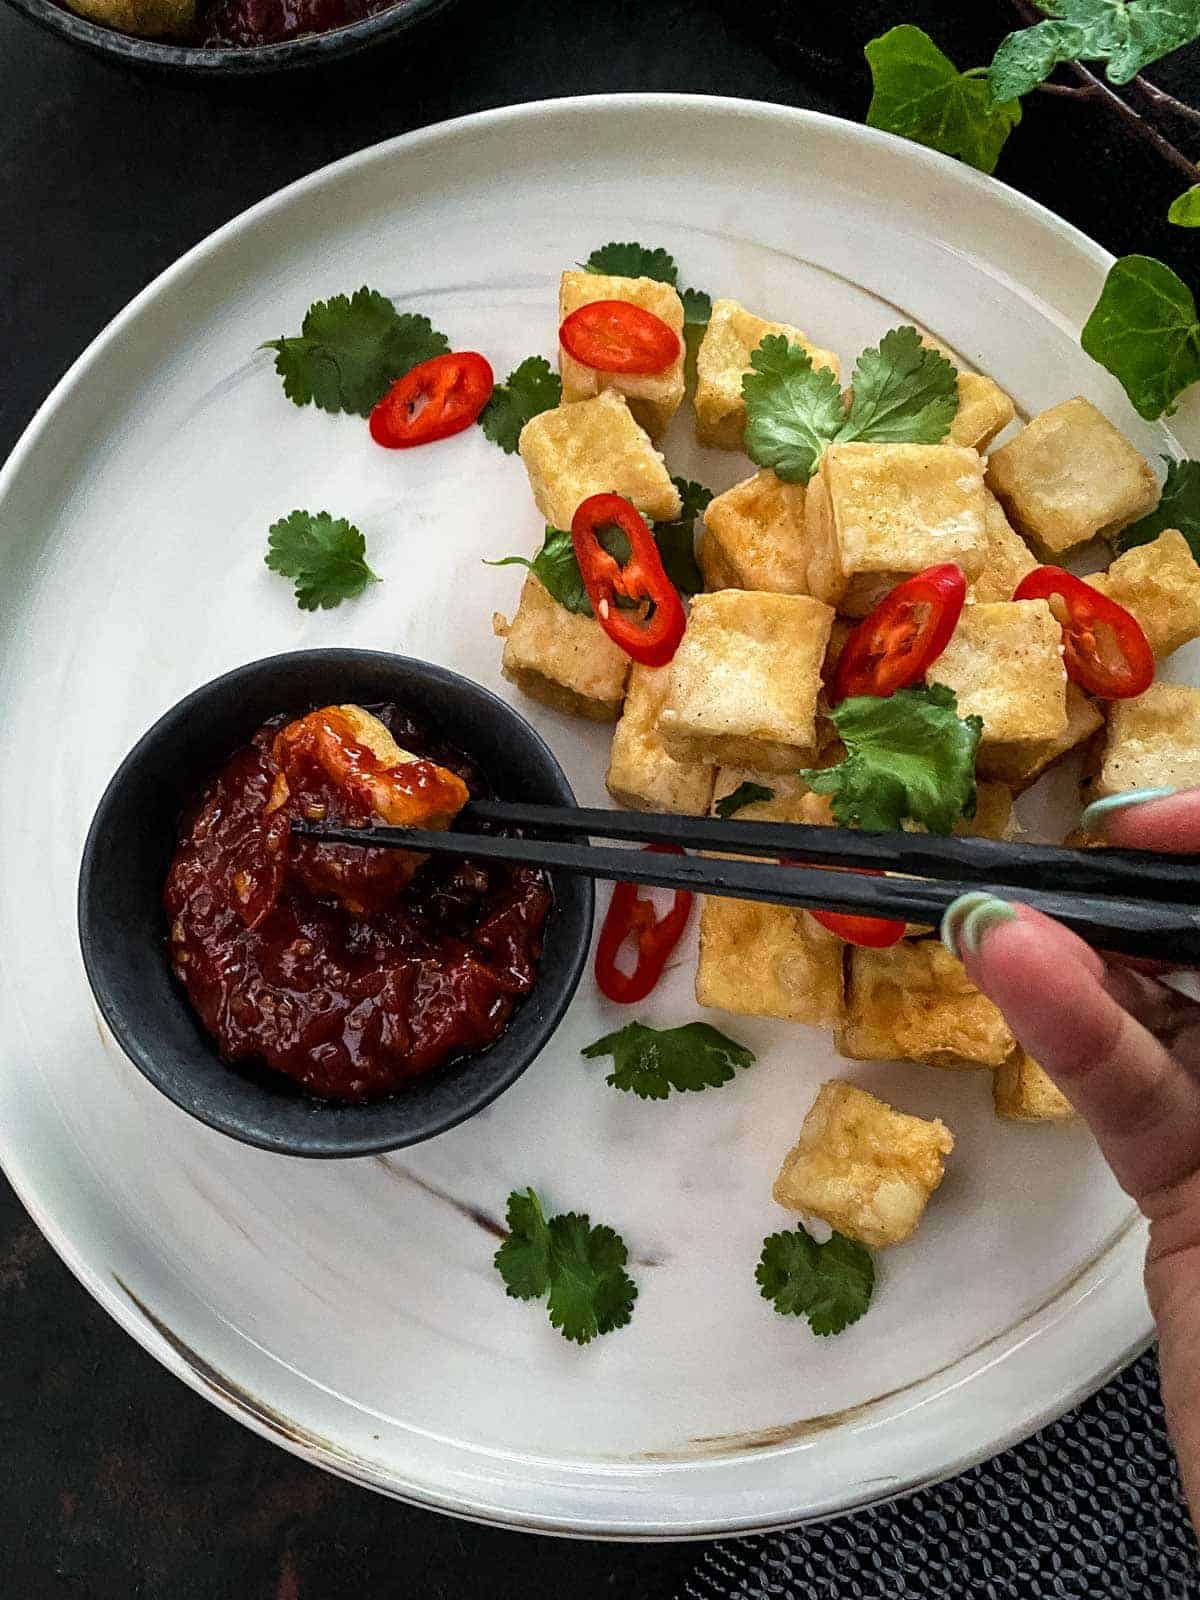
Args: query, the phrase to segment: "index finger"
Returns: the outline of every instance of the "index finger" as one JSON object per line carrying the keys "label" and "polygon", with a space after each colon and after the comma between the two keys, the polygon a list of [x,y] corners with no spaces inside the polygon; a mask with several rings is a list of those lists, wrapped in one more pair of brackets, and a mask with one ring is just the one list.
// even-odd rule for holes
{"label": "index finger", "polygon": [[1105,843],[1125,848],[1170,852],[1200,853],[1200,788],[1190,788],[1178,792],[1162,789],[1132,790],[1096,801],[1085,809],[1080,820],[1081,830],[1102,838]]}

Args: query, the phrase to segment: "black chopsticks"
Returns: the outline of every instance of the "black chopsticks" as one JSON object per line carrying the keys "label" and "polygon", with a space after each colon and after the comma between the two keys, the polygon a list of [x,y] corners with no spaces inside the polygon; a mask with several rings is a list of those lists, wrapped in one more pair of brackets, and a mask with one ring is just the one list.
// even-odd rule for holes
{"label": "black chopsticks", "polygon": [[[294,822],[292,831],[322,842],[405,849],[532,865],[607,879],[794,906],[897,919],[935,926],[957,895],[974,890],[1015,898],[1063,922],[1091,945],[1112,952],[1200,965],[1200,857],[1017,844],[974,838],[902,833],[882,834],[817,826],[485,801],[465,807],[452,832]],[[790,864],[632,851],[585,843],[588,835],[707,851],[789,858]],[[522,829],[521,837],[461,831],[481,824]],[[833,868],[865,868],[904,876],[862,876]]]}

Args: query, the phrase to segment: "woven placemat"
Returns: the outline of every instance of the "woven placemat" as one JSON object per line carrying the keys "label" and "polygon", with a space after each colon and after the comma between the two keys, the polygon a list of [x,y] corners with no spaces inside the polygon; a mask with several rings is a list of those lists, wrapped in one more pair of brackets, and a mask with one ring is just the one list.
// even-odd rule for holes
{"label": "woven placemat", "polygon": [[1085,1404],[1019,1446],[948,1482],[879,1508],[804,1529],[711,1546],[676,1600],[763,1600],[794,1596],[814,1600],[1084,1600],[1113,1596],[1121,1600],[1181,1600],[1200,1595],[1200,1554],[1190,1525],[1165,1427],[1155,1354],[1149,1352]]}

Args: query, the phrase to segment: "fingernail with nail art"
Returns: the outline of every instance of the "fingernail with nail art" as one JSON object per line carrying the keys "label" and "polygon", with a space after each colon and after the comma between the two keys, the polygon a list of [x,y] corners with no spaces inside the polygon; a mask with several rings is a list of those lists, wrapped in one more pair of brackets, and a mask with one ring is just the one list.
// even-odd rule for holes
{"label": "fingernail with nail art", "polygon": [[983,937],[992,927],[1015,919],[1016,913],[1012,905],[996,896],[980,891],[975,891],[960,896],[946,909],[941,924],[942,943],[951,954],[960,959],[964,952],[973,956],[978,956]]}
{"label": "fingernail with nail art", "polygon": [[1145,787],[1126,791],[1097,800],[1086,807],[1080,818],[1080,828],[1087,833],[1103,833],[1108,817],[1114,813],[1152,801],[1168,798],[1177,793],[1174,787]]}

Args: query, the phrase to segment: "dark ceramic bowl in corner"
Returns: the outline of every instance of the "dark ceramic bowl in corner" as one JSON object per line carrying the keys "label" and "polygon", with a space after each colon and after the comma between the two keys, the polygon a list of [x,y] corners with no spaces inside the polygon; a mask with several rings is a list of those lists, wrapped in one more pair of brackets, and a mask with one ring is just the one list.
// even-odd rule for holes
{"label": "dark ceramic bowl in corner", "polygon": [[433,1137],[471,1116],[513,1083],[545,1046],[573,996],[586,961],[593,919],[593,885],[580,876],[552,874],[554,894],[537,981],[500,1039],[486,1049],[418,1079],[390,1100],[364,1106],[334,1105],[310,1100],[281,1076],[244,1074],[223,1064],[169,968],[161,897],[181,812],[220,765],[270,716],[336,702],[397,702],[475,760],[500,799],[574,805],[572,789],[547,745],[520,715],[480,685],[438,666],[379,652],[329,648],[276,656],[240,667],[194,691],[157,721],[122,762],[99,803],[84,849],[79,880],[79,933],[86,972],[99,1009],[122,1049],[148,1080],[193,1117],[239,1140],[271,1151],[307,1157],[355,1157],[394,1149]]}
{"label": "dark ceramic bowl in corner", "polygon": [[241,77],[318,65],[352,55],[415,26],[450,4],[453,0],[400,0],[381,12],[327,32],[304,34],[277,43],[245,47],[205,47],[137,37],[89,21],[52,0],[8,0],[11,5],[41,27],[97,55],[134,66],[204,77]]}

